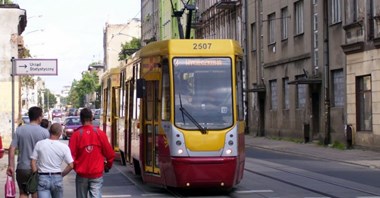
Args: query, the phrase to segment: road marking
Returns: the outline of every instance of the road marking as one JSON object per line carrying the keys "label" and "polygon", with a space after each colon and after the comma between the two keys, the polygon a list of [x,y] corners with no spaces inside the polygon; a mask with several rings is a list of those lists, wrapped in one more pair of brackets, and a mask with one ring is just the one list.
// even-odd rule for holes
{"label": "road marking", "polygon": [[358,196],[360,197],[356,197],[359,198],[380,198],[380,196]]}
{"label": "road marking", "polygon": [[247,190],[243,191],[234,191],[237,193],[242,194],[257,193],[266,193],[273,192],[273,190]]}
{"label": "road marking", "polygon": [[152,193],[150,194],[141,194],[141,196],[146,197],[160,196],[163,196],[165,194],[161,194],[157,193],[156,194]]}
{"label": "road marking", "polygon": [[110,198],[122,198],[131,197],[131,195],[102,195],[102,197],[107,198],[107,197]]}

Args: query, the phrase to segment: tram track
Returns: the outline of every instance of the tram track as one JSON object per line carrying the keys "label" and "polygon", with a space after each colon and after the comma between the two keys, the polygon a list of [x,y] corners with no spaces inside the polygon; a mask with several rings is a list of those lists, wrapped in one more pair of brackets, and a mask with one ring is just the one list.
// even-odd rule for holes
{"label": "tram track", "polygon": [[[376,197],[380,196],[380,190],[374,187],[369,186],[360,184],[353,182],[331,177],[329,176],[311,172],[300,169],[295,168],[268,162],[260,160],[252,160],[252,167],[246,167],[244,171],[279,182],[298,188],[320,195],[325,197],[338,198],[344,197],[342,193],[350,194],[359,196],[372,197]],[[261,168],[256,168],[259,166]]]}

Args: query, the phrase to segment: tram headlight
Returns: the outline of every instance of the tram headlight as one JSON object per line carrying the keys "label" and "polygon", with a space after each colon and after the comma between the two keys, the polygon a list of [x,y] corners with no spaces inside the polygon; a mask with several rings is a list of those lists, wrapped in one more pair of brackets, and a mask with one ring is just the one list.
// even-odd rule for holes
{"label": "tram headlight", "polygon": [[182,149],[178,149],[177,153],[180,154],[184,153],[183,152],[183,150]]}
{"label": "tram headlight", "polygon": [[228,145],[232,146],[234,143],[232,140],[229,140],[228,143]]}
{"label": "tram headlight", "polygon": [[230,155],[232,153],[232,149],[228,149],[225,151],[227,155]]}
{"label": "tram headlight", "polygon": [[182,144],[183,143],[179,140],[177,140],[176,143],[177,146],[181,146]]}

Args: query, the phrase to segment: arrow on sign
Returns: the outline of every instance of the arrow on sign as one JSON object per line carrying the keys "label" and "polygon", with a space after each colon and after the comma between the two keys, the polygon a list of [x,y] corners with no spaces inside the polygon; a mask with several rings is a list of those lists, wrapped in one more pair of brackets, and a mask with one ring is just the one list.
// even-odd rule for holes
{"label": "arrow on sign", "polygon": [[19,67],[23,67],[26,68],[27,67],[26,63],[25,65],[19,65]]}

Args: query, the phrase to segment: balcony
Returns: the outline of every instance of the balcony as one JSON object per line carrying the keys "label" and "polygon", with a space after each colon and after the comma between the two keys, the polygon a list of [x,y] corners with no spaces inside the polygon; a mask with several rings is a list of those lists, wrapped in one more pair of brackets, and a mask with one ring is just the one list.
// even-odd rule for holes
{"label": "balcony", "polygon": [[219,0],[216,4],[216,8],[219,9],[233,9],[241,2],[238,0]]}
{"label": "balcony", "polygon": [[364,28],[364,22],[362,20],[348,24],[343,27],[346,33],[346,43],[342,45],[342,50],[343,48],[344,53],[349,54],[360,52],[364,50],[365,39]]}

